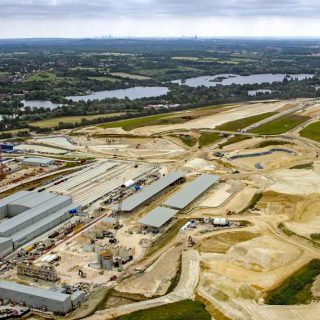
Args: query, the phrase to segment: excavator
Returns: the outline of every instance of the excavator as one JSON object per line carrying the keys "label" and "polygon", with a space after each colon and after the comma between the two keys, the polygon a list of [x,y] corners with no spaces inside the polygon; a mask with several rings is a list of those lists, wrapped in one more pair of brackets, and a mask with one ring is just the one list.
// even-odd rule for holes
{"label": "excavator", "polygon": [[189,236],[188,239],[188,247],[193,247],[195,243],[195,242],[191,236]]}

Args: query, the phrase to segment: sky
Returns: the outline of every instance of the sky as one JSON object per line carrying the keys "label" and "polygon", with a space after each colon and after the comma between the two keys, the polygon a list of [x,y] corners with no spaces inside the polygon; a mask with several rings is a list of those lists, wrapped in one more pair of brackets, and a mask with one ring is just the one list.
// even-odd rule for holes
{"label": "sky", "polygon": [[320,0],[0,0],[0,38],[20,38],[61,37],[69,38],[96,37],[111,35],[115,37],[175,37],[186,36],[211,37],[320,37]]}

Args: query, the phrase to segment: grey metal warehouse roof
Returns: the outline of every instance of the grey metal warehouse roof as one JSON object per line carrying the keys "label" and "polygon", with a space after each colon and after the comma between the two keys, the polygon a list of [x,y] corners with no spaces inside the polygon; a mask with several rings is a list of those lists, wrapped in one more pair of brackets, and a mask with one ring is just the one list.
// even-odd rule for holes
{"label": "grey metal warehouse roof", "polygon": [[53,159],[45,158],[39,158],[33,157],[35,158],[25,158],[24,157],[23,162],[35,163],[42,164],[49,164],[53,162],[54,161]]}
{"label": "grey metal warehouse roof", "polygon": [[145,225],[159,228],[160,227],[177,214],[178,210],[171,209],[163,207],[156,207],[155,209],[151,211],[137,222]]}
{"label": "grey metal warehouse roof", "polygon": [[175,182],[179,179],[184,177],[185,173],[178,171],[177,172],[173,172],[165,176],[157,181],[146,187],[141,191],[136,193],[123,201],[122,204],[121,210],[124,211],[131,211],[138,207],[140,205],[147,201],[170,185],[171,184]]}
{"label": "grey metal warehouse roof", "polygon": [[[5,221],[0,224],[0,233],[3,233],[23,224],[24,222],[28,221],[42,213],[61,204],[62,206],[64,202],[66,202],[65,206],[72,202],[71,198],[67,196],[54,195],[54,197],[40,205],[25,211],[22,213],[12,218]],[[37,193],[33,192],[33,197],[37,197],[39,193]]]}
{"label": "grey metal warehouse roof", "polygon": [[47,201],[56,197],[58,196],[56,195],[51,193],[45,192],[35,194],[35,192],[29,192],[29,193],[25,195],[26,196],[17,199],[9,203],[10,207],[12,205],[19,205],[24,206],[29,208],[33,208]]}
{"label": "grey metal warehouse roof", "polygon": [[70,297],[69,295],[38,288],[24,285],[15,283],[15,282],[4,281],[0,281],[0,296],[1,294],[1,290],[3,289],[13,291],[20,293],[47,299],[56,301],[63,302],[69,299]]}
{"label": "grey metal warehouse roof", "polygon": [[164,205],[179,209],[183,209],[198,197],[205,191],[219,180],[218,176],[207,174],[203,174],[185,186],[171,197],[164,202]]}
{"label": "grey metal warehouse roof", "polygon": [[20,191],[18,192],[13,194],[0,200],[0,208],[1,208],[8,205],[8,204],[17,200],[23,197],[24,197],[30,193],[29,191]]}
{"label": "grey metal warehouse roof", "polygon": [[75,208],[75,204],[74,204],[67,206],[54,213],[47,216],[47,217],[43,218],[29,226],[28,226],[21,230],[15,233],[10,236],[14,242],[15,242],[27,237],[30,234],[41,231],[41,228],[43,228],[51,222],[53,222],[57,219],[59,219],[63,217],[69,210]]}
{"label": "grey metal warehouse roof", "polygon": [[12,242],[12,239],[11,239],[7,237],[0,237],[0,244],[11,242]]}

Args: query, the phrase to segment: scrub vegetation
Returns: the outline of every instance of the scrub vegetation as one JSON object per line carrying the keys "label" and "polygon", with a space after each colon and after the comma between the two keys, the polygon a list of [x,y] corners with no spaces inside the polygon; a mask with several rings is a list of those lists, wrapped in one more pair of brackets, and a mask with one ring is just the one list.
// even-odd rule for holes
{"label": "scrub vegetation", "polygon": [[284,282],[281,286],[274,290],[269,293],[265,300],[267,304],[276,305],[284,305],[305,304],[311,302],[312,298],[311,288],[312,284],[315,279],[320,273],[320,259],[314,259],[299,270]]}
{"label": "scrub vegetation", "polygon": [[205,306],[201,303],[196,301],[188,300],[184,300],[179,302],[169,304],[145,310],[139,311],[126,315],[125,315],[115,319],[118,320],[172,320],[210,320],[211,318],[210,314],[206,311]]}

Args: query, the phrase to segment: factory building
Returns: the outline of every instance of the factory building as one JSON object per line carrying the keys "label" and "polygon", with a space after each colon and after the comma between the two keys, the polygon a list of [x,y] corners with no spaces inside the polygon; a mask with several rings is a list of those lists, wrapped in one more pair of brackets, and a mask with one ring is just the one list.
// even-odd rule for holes
{"label": "factory building", "polygon": [[166,206],[176,209],[181,210],[185,208],[195,200],[208,189],[219,181],[219,177],[214,175],[207,174],[203,174],[198,177],[191,182],[186,185],[163,203]]}
{"label": "factory building", "polygon": [[47,192],[37,193],[39,192],[22,191],[5,198],[0,201],[0,219],[8,218],[0,224],[0,255],[1,257],[11,252],[19,247],[63,222],[70,217],[69,211],[76,207],[72,202],[71,197],[57,195]]}
{"label": "factory building", "polygon": [[54,160],[46,158],[40,158],[35,157],[31,158],[25,158],[22,160],[22,164],[30,166],[36,166],[47,167],[53,164],[54,162]]}
{"label": "factory building", "polygon": [[1,258],[7,255],[12,252],[13,244],[13,240],[9,238],[1,237],[0,238],[0,258]]}
{"label": "factory building", "polygon": [[26,305],[30,307],[35,307],[44,309],[53,312],[59,312],[66,313],[72,310],[72,304],[71,295],[51,291],[34,287],[19,284],[12,282],[4,281],[0,281],[0,299],[8,299],[13,302]]}
{"label": "factory building", "polygon": [[157,207],[151,211],[137,222],[141,223],[140,224],[158,229],[160,228],[176,215],[178,211],[173,209],[162,207]]}
{"label": "factory building", "polygon": [[141,191],[139,191],[126,199],[122,203],[121,207],[121,211],[126,212],[130,212],[136,209],[140,206],[149,201],[157,195],[158,195],[170,186],[175,183],[181,182],[184,178],[185,174],[182,172],[173,172],[168,174],[157,181],[147,186]]}

